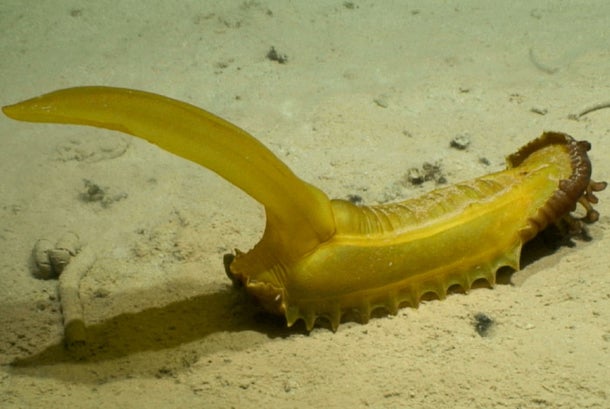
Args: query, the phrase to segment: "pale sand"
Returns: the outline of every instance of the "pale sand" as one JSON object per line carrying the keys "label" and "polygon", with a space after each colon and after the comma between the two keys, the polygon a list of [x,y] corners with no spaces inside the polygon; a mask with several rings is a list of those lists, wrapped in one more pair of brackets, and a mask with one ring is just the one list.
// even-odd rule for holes
{"label": "pale sand", "polygon": [[[535,257],[507,284],[425,303],[418,309],[403,309],[397,315],[374,318],[366,325],[348,321],[334,333],[320,326],[308,334],[260,311],[256,304],[231,287],[222,267],[222,255],[236,248],[248,250],[260,237],[265,219],[261,207],[237,189],[206,170],[128,136],[87,128],[20,123],[1,117],[0,122],[0,299],[0,404],[1,408],[106,407],[129,408],[261,408],[357,407],[392,408],[610,408],[610,280],[608,262],[610,199],[607,191],[599,194],[600,221],[589,229],[593,240]],[[439,160],[449,184],[503,168],[503,158],[545,130],[559,130],[591,142],[595,179],[610,180],[610,109],[598,110],[575,122],[567,116],[593,104],[610,100],[609,2],[605,1],[447,1],[215,1],[77,2],[71,1],[25,2],[14,0],[0,3],[0,104],[4,105],[59,88],[89,84],[112,85],[149,90],[184,100],[213,111],[251,132],[301,176],[334,197],[361,196],[366,203],[417,195],[435,185],[428,181],[423,188],[399,185],[408,169]],[[31,250],[38,239],[56,240],[67,231],[75,231],[98,257],[80,286],[92,357],[76,362],[64,352],[56,281],[34,279]],[[86,180],[103,187],[108,203],[82,201]],[[481,312],[496,322],[486,338],[476,333],[472,318]],[[472,144],[464,152],[449,148],[450,139],[468,133]],[[265,58],[270,46],[289,57],[285,65]]]}

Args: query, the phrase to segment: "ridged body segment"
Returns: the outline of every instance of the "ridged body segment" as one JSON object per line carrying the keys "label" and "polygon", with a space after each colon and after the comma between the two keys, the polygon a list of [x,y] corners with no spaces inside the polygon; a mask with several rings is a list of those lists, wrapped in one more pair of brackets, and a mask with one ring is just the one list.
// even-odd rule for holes
{"label": "ridged body segment", "polygon": [[[586,156],[588,144],[575,141],[565,134],[548,133],[509,157],[506,170],[430,192],[420,197],[396,203],[368,207],[337,200],[331,201],[337,228],[334,236],[291,265],[275,265],[269,270],[244,274],[241,269],[245,261],[249,268],[256,264],[247,254],[244,258],[238,256],[231,267],[233,272],[245,282],[248,289],[262,300],[267,309],[285,315],[289,326],[301,318],[310,330],[318,317],[325,317],[335,329],[346,312],[355,311],[365,323],[375,308],[382,307],[393,314],[402,305],[417,306],[423,295],[430,292],[443,299],[449,288],[455,286],[467,291],[475,280],[483,279],[493,286],[497,270],[505,266],[518,269],[522,245],[551,223],[555,222],[572,210],[589,184],[590,165]],[[255,256],[268,258],[268,254],[253,252]]]}

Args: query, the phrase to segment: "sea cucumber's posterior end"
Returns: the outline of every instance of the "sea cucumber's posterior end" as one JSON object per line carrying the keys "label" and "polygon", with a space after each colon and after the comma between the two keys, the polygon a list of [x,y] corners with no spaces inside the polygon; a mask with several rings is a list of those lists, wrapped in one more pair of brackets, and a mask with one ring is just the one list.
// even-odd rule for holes
{"label": "sea cucumber's posterior end", "polygon": [[16,118],[15,117],[15,112],[14,114],[15,109],[15,105],[7,105],[1,107],[2,112],[8,117],[12,119],[18,119]]}

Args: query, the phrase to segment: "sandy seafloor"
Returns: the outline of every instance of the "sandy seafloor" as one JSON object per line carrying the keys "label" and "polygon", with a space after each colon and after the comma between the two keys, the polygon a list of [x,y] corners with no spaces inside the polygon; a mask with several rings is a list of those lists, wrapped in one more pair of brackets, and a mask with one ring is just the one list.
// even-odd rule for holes
{"label": "sandy seafloor", "polygon": [[[476,290],[371,319],[370,323],[346,322],[334,333],[321,324],[308,334],[300,324],[288,330],[282,318],[272,318],[228,282],[221,256],[235,248],[247,250],[259,240],[265,222],[262,207],[215,174],[127,135],[91,128],[21,123],[1,117],[0,126],[0,408],[239,408],[262,407],[287,408],[610,408],[610,355],[609,192],[599,193],[600,221],[588,229],[592,240],[531,256],[524,269],[510,276],[512,284]],[[404,182],[408,169],[438,162],[449,184],[502,169],[505,156],[546,130],[562,131],[591,142],[595,180],[610,180],[610,109],[598,110],[575,120],[568,117],[591,105],[610,101],[610,4],[606,1],[250,1],[6,1],[0,2],[0,104],[4,105],[60,88],[88,84],[112,85],[153,91],[192,103],[234,122],[260,139],[300,176],[336,198],[359,195],[368,204],[415,196],[435,187],[433,180],[416,187]],[[63,328],[56,281],[33,278],[32,247],[40,239],[56,240],[69,230],[98,257],[81,282],[80,292],[89,336],[86,359],[76,360],[62,348]],[[479,312],[495,322],[486,336],[479,336],[472,322]],[[103,201],[86,201],[87,181],[103,189]],[[467,135],[471,143],[465,151],[448,146],[457,135]],[[265,57],[272,46],[288,59],[284,65]]]}

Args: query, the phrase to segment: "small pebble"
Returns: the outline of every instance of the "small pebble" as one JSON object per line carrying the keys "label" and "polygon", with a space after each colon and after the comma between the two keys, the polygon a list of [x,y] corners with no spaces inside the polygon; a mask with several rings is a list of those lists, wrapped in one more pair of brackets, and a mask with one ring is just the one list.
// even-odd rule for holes
{"label": "small pebble", "polygon": [[549,112],[548,111],[546,108],[536,107],[532,107],[530,110],[530,112],[535,113],[541,115],[545,115]]}
{"label": "small pebble", "polygon": [[272,61],[278,62],[280,64],[286,64],[288,61],[288,57],[286,54],[278,52],[273,46],[272,46],[266,55],[266,58]]}
{"label": "small pebble", "polygon": [[477,333],[482,337],[488,336],[490,331],[494,324],[494,320],[485,314],[483,313],[477,313],[474,317],[474,326]]}
{"label": "small pebble", "polygon": [[418,168],[412,168],[408,170],[407,175],[407,179],[411,184],[415,185],[419,185],[423,183],[424,181],[424,177],[421,172]]}
{"label": "small pebble", "polygon": [[470,136],[467,134],[461,134],[456,136],[455,136],[450,143],[450,147],[460,150],[465,150],[470,144]]}
{"label": "small pebble", "polygon": [[388,106],[388,101],[386,96],[385,95],[381,95],[373,100],[376,105],[383,108],[387,108]]}

